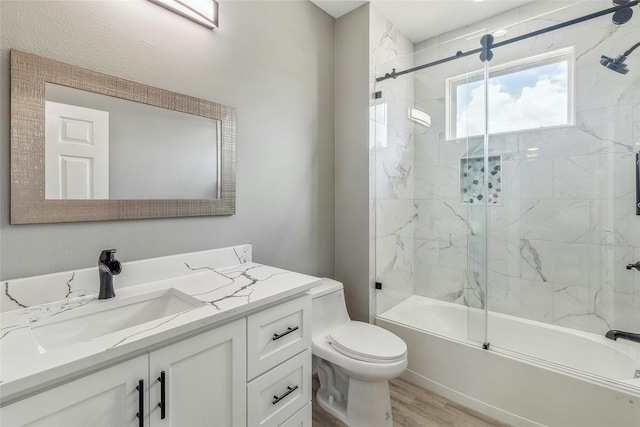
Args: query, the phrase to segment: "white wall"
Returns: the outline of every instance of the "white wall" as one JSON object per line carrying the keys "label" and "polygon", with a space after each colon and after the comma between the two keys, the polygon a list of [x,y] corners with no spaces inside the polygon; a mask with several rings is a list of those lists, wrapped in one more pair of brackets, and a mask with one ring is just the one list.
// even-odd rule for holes
{"label": "white wall", "polygon": [[348,311],[354,320],[369,321],[369,291],[372,286],[369,275],[371,258],[369,249],[369,198],[368,117],[370,93],[369,86],[369,5],[367,4],[336,20],[336,26],[336,186],[336,278],[344,284]]}
{"label": "white wall", "polygon": [[[311,274],[334,276],[334,19],[308,1],[221,1],[219,30],[210,31],[145,0],[124,1],[13,1],[0,3],[1,52],[0,61],[0,277],[6,279],[93,266],[102,248],[117,247],[119,260],[126,261],[252,242],[255,261]],[[9,54],[11,47],[72,64],[237,107],[237,212],[235,216],[16,226],[9,225],[10,170],[9,165],[10,131]]]}

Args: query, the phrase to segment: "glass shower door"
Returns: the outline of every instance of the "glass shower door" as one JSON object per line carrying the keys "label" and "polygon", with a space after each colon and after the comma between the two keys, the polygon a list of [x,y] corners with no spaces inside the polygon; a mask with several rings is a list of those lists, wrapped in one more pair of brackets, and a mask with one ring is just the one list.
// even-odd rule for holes
{"label": "glass shower door", "polygon": [[411,55],[380,64],[375,71],[379,76],[454,56],[452,60],[375,83],[370,113],[372,176],[372,198],[375,215],[375,280],[382,283],[382,289],[375,292],[375,313],[379,314],[413,295],[422,296],[456,304],[466,316],[457,326],[453,337],[475,341],[482,345],[487,341],[487,202],[493,203],[494,199],[487,191],[486,165],[489,160],[487,154],[485,99],[485,65],[476,53],[456,59],[456,52],[467,52],[478,48],[485,31],[481,30],[443,43],[418,50]]}
{"label": "glass shower door", "polygon": [[[420,46],[410,44],[411,52],[375,66],[375,76],[389,76],[374,85],[370,111],[371,157],[373,200],[372,206],[375,210],[375,280],[382,283],[382,289],[375,291],[375,313],[380,314],[414,295],[456,304],[462,318],[468,304],[483,308],[485,276],[473,262],[474,277],[481,281],[480,288],[468,286],[468,247],[473,238],[484,235],[483,221],[476,218],[479,214],[463,196],[465,185],[461,176],[462,163],[468,160],[475,165],[476,158],[483,156],[483,135],[469,134],[468,129],[477,130],[477,121],[460,123],[464,131],[456,135],[456,126],[459,122],[455,108],[450,108],[450,86],[455,91],[460,82],[450,78],[461,75],[465,82],[478,80],[477,72],[482,73],[482,64],[476,55],[456,59],[456,52],[477,48],[481,34],[469,42],[465,35],[439,45],[427,42]],[[467,321],[455,324],[455,337],[465,339],[467,334]],[[475,316],[472,320],[474,338],[476,329],[484,331],[484,318]],[[401,72],[435,62],[439,63],[393,77],[394,72]],[[453,59],[443,64],[439,61],[448,57]],[[484,334],[479,340],[484,343]]]}
{"label": "glass shower door", "polygon": [[[636,42],[640,23],[631,21],[610,34],[612,26],[610,16],[595,19],[533,37],[496,49],[491,63],[489,117],[503,119],[490,122],[489,154],[501,156],[505,184],[501,206],[489,206],[489,308],[491,312],[520,318],[523,325],[538,322],[537,327],[568,328],[576,335],[592,332],[601,338],[608,329],[636,330],[640,318],[633,278],[624,267],[637,259],[640,236],[635,209],[634,164],[638,143],[640,93],[631,71],[626,76],[601,65],[601,55],[613,55]],[[489,330],[491,345],[561,365],[575,362],[580,358],[556,359],[558,354],[570,354],[574,347],[564,339],[557,348],[526,346],[528,340],[518,340],[513,332],[492,326]],[[549,21],[564,22],[600,9],[597,4],[582,2],[503,29],[507,38],[546,27]],[[509,123],[510,129],[499,128],[500,123]],[[590,354],[580,354],[581,358],[595,357]],[[594,360],[595,367],[602,362]]]}
{"label": "glass shower door", "polygon": [[[492,174],[494,166],[489,156],[488,111],[488,61],[482,61],[474,54],[469,60],[471,70],[462,89],[458,88],[460,95],[456,106],[462,113],[457,118],[466,129],[467,141],[467,157],[460,160],[461,201],[466,204],[467,220],[467,265],[465,281],[465,290],[467,310],[467,338],[489,348],[488,329],[488,262],[488,209],[497,199],[494,195],[494,190],[488,188],[495,179]],[[477,35],[473,40],[477,43],[489,37],[486,33]]]}
{"label": "glass shower door", "polygon": [[[466,145],[465,153],[459,160],[460,203],[466,216],[466,248],[467,252],[464,279],[464,301],[467,313],[467,338],[486,347],[488,343],[488,295],[487,290],[488,264],[488,206],[496,201],[492,191],[489,191],[490,179],[487,122],[487,88],[488,62],[480,60],[480,55],[486,55],[486,52],[470,54],[463,62],[467,70],[465,74],[447,79],[447,88],[449,99],[450,128],[456,132],[456,137]],[[466,51],[477,50],[487,39],[486,31],[479,31],[466,38]]]}

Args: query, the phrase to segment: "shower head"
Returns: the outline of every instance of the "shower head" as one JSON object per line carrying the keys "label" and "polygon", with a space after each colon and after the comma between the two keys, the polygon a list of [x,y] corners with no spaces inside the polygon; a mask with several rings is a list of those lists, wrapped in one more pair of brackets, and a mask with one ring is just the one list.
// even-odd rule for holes
{"label": "shower head", "polygon": [[601,57],[600,63],[607,68],[621,74],[627,74],[629,70],[626,64],[624,63],[627,58],[634,50],[640,46],[640,42],[638,42],[625,52],[614,59],[610,57],[603,55]]}
{"label": "shower head", "polygon": [[604,55],[602,55],[601,58],[600,63],[607,68],[621,74],[627,74],[629,70],[627,66],[624,62],[626,60],[626,56],[622,55],[619,56],[614,59]]}

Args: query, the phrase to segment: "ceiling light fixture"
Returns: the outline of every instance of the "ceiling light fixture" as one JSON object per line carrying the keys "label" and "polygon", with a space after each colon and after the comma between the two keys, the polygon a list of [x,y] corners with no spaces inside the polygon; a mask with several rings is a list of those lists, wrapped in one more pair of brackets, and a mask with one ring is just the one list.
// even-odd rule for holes
{"label": "ceiling light fixture", "polygon": [[148,0],[163,7],[186,18],[210,29],[217,28],[218,26],[218,3],[214,0]]}

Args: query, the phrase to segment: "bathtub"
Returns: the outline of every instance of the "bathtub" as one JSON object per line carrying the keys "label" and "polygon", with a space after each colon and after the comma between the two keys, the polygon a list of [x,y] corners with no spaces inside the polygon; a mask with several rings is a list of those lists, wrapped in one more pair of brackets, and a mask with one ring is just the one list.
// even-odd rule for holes
{"label": "bathtub", "polygon": [[[603,336],[496,313],[488,313],[490,349],[484,350],[480,344],[467,338],[468,309],[463,306],[418,296],[413,296],[376,317],[375,323],[403,338],[408,345],[408,370],[401,376],[413,383],[500,420],[517,426],[606,427],[623,426],[640,427],[640,378],[633,378],[640,367],[640,344],[624,340],[612,341]],[[472,313],[472,319],[485,315],[477,311]]]}

